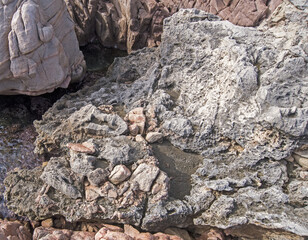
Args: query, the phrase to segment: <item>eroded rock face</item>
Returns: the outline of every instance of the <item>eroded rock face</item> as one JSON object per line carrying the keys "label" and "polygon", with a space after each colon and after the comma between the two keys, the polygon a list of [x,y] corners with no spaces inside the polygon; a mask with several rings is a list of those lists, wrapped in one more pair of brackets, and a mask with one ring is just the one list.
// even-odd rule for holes
{"label": "eroded rock face", "polygon": [[[103,168],[110,172],[118,165],[125,165],[132,173],[128,179],[116,186],[105,178],[94,186],[85,182],[80,198],[74,199],[67,194],[62,194],[59,183],[41,196],[47,200],[41,203],[54,203],[54,208],[38,208],[34,200],[39,196],[39,190],[35,182],[55,162],[51,160],[45,169],[31,172],[23,170],[12,172],[6,179],[8,205],[11,209],[34,218],[44,218],[58,213],[71,220],[86,219],[99,219],[132,224],[148,230],[160,230],[171,226],[184,227],[189,225],[208,226],[230,229],[240,225],[244,227],[257,225],[262,229],[280,229],[285,239],[291,238],[282,231],[299,235],[299,239],[308,235],[307,214],[307,173],[304,163],[292,158],[292,153],[305,159],[307,139],[307,41],[307,13],[297,9],[286,1],[276,10],[268,21],[257,29],[240,27],[199,10],[182,10],[165,20],[162,42],[158,49],[145,49],[134,52],[127,57],[116,59],[107,76],[98,80],[93,86],[62,98],[35,125],[39,134],[36,151],[47,154],[56,151],[60,158],[75,159],[74,155],[68,153],[66,146],[70,141],[92,142],[96,149],[94,156],[100,164],[93,164],[97,168]],[[138,140],[132,136],[121,136],[128,133],[124,120],[125,113],[141,107],[145,116],[152,116],[157,125],[155,131],[163,134],[163,138],[181,150],[196,153],[202,160],[190,176],[191,191],[182,197],[169,198],[168,175],[160,169],[163,161],[169,157],[162,154],[153,157],[152,147],[138,135]],[[114,113],[100,113],[102,105],[114,105]],[[71,176],[85,174],[68,165]],[[152,129],[146,117],[144,136]],[[63,180],[73,186],[76,182]],[[88,129],[95,124],[95,128]]]}
{"label": "eroded rock face", "polygon": [[2,0],[0,4],[1,31],[0,36],[0,94],[18,94],[37,95],[52,91],[58,87],[62,87],[66,88],[71,80],[76,81],[82,78],[85,70],[85,65],[82,54],[79,50],[77,39],[74,30],[74,25],[69,16],[65,3],[60,0],[47,1],[43,0],[32,0],[22,1],[12,0],[6,1]]}
{"label": "eroded rock face", "polygon": [[115,47],[124,50],[128,50],[128,52],[148,46],[150,47],[159,45],[161,41],[161,35],[163,27],[163,20],[183,8],[196,8],[216,15],[235,24],[243,26],[255,26],[263,19],[273,12],[276,7],[282,2],[281,0],[261,1],[229,0],[209,0],[205,1],[195,0],[187,0],[183,1],[177,0],[158,0],[160,1],[150,0],[146,1],[142,0],[138,0],[120,1],[116,0],[110,1],[102,1],[94,0],[83,2],[71,0],[66,0],[71,15],[77,24],[76,30],[81,45],[85,45],[95,34],[104,46],[109,47]]}

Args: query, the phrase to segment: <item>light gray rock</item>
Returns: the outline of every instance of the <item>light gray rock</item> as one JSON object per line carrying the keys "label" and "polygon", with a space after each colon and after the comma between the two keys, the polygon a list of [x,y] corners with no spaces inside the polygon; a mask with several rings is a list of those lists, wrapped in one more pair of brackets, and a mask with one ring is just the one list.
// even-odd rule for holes
{"label": "light gray rock", "polygon": [[69,197],[75,199],[80,198],[82,197],[81,190],[82,177],[72,172],[67,161],[63,158],[51,158],[44,170],[40,178],[47,184],[58,190]]}
{"label": "light gray rock", "polygon": [[141,191],[148,192],[152,189],[151,188],[153,182],[156,178],[160,171],[158,167],[151,165],[145,164],[147,163],[141,163],[133,173],[130,179],[131,182],[133,183],[137,183]]}
{"label": "light gray rock", "polygon": [[192,135],[193,133],[192,123],[187,119],[181,118],[174,118],[164,122],[163,127],[165,130],[170,131],[171,131],[181,137],[188,137]]}
{"label": "light gray rock", "polygon": [[97,159],[96,157],[92,156],[82,153],[76,153],[72,151],[70,151],[70,159],[69,161],[71,170],[77,174],[84,176],[87,176],[88,173],[95,169],[95,166]]}
{"label": "light gray rock", "polygon": [[150,143],[152,143],[162,140],[163,136],[163,134],[158,132],[149,132],[146,136],[146,140]]}
{"label": "light gray rock", "polygon": [[131,175],[131,171],[124,165],[118,165],[114,167],[114,168],[111,172],[109,176],[109,180],[114,184],[116,185],[126,180]]}
{"label": "light gray rock", "polygon": [[296,7],[300,9],[305,10],[307,11],[308,7],[308,2],[305,0],[291,0],[290,2],[296,6]]}
{"label": "light gray rock", "polygon": [[82,78],[85,72],[85,63],[83,59],[83,55],[79,50],[77,39],[74,30],[74,25],[69,16],[65,3],[59,0],[48,1],[44,0],[34,0],[20,1],[12,0],[0,2],[0,17],[2,20],[0,24],[1,29],[0,40],[0,94],[10,95],[11,94],[18,94],[37,95],[52,91],[56,88],[61,87],[66,88],[71,81],[76,81]]}
{"label": "light gray rock", "polygon": [[167,227],[165,226],[170,226],[170,222],[172,222],[178,226],[183,227],[187,226],[191,223],[189,217],[193,212],[192,207],[185,202],[180,200],[173,200],[175,201],[170,201],[166,204],[159,202],[153,204],[149,204],[148,208],[142,223],[142,228],[147,229],[163,229]]}
{"label": "light gray rock", "polygon": [[75,113],[70,116],[67,121],[67,125],[70,125],[73,131],[80,134],[92,135],[99,136],[114,136],[124,134],[127,130],[127,126],[123,119],[118,116],[119,115],[101,113],[99,109],[92,105],[87,105]]}

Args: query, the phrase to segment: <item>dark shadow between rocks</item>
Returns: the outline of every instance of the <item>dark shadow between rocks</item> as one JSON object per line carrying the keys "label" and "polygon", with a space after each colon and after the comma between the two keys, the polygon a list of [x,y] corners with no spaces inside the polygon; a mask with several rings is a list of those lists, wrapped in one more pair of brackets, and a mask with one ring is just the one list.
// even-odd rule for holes
{"label": "dark shadow between rocks", "polygon": [[170,178],[170,187],[169,196],[178,199],[183,200],[184,196],[189,195],[191,188],[191,176],[197,169],[200,163],[202,163],[202,156],[196,154],[190,153],[185,152],[175,147],[168,141],[164,141],[162,144],[158,143],[152,144],[153,153],[155,157],[159,160],[159,168],[167,173]]}
{"label": "dark shadow between rocks", "polygon": [[103,72],[107,71],[108,67],[112,64],[115,57],[122,57],[127,56],[127,52],[126,51],[122,51],[118,49],[106,48],[102,47],[99,43],[91,43],[83,47],[81,47],[82,52],[83,52],[87,67],[88,72]]}

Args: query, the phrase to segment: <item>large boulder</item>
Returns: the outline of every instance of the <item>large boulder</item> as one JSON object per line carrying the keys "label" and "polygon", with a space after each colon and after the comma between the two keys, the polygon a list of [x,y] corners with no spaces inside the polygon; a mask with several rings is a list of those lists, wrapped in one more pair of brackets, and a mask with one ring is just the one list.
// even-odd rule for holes
{"label": "large boulder", "polygon": [[[98,219],[131,224],[147,230],[156,231],[172,226],[182,227],[191,226],[216,227],[239,233],[243,229],[253,229],[244,233],[246,237],[255,238],[254,233],[258,232],[257,239],[270,228],[273,233],[278,232],[282,239],[295,239],[294,233],[301,239],[308,235],[307,214],[307,121],[308,115],[307,72],[307,12],[296,9],[290,2],[284,2],[275,11],[269,20],[257,29],[241,27],[199,10],[182,10],[165,20],[161,46],[156,49],[141,49],[124,58],[116,59],[106,77],[100,79],[92,86],[63,97],[48,110],[41,121],[34,122],[38,133],[36,151],[45,154],[57,154],[44,169],[29,170],[15,170],[5,180],[7,204],[10,209],[35,219],[41,219],[60,214],[72,221],[83,219]],[[141,136],[122,136],[128,134],[121,118],[127,119],[137,109],[145,123],[141,134],[145,136],[150,131],[162,133],[165,141],[149,145]],[[132,172],[120,183],[114,186],[105,175],[105,171],[116,171],[118,165],[124,165]],[[64,146],[73,141],[89,146],[91,142],[96,148],[96,153],[69,153]],[[104,172],[104,177],[98,180],[100,187],[94,186],[85,180],[85,168],[91,177],[98,171]],[[71,195],[70,187],[78,190],[80,194]],[[106,111],[106,105],[113,105],[114,112]],[[47,190],[40,188],[43,183],[52,186]],[[49,169],[56,169],[59,174],[53,173]]]}
{"label": "large boulder", "polygon": [[261,1],[231,0],[208,0],[204,1],[196,0],[187,0],[183,1],[177,0],[158,0],[160,1],[150,0],[146,1],[142,0],[135,0],[121,1],[117,0],[107,1],[100,1],[96,0],[86,1],[65,0],[72,16],[76,23],[76,29],[80,44],[83,45],[91,41],[96,34],[102,44],[107,47],[116,47],[129,52],[146,46],[150,47],[159,45],[163,28],[163,20],[176,12],[181,8],[196,8],[219,16],[224,19],[241,26],[256,26],[262,20],[271,14],[276,7],[283,1],[279,0]]}
{"label": "large boulder", "polygon": [[79,51],[78,42],[74,30],[74,23],[70,18],[65,3],[60,0],[29,0],[25,1],[11,0],[0,1],[0,30],[0,94],[16,94],[37,95],[52,91],[56,88],[61,87],[66,88],[71,80],[76,81],[82,78],[85,70],[85,64],[83,58],[83,54]]}

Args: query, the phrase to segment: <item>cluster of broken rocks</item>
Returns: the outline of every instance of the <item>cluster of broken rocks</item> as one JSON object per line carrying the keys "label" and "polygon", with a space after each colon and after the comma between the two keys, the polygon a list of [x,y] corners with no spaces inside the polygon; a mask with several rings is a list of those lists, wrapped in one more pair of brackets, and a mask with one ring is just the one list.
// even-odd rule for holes
{"label": "cluster of broken rocks", "polygon": [[[125,223],[123,227],[99,222],[99,214],[106,218],[108,214],[111,222],[128,223],[136,226],[140,225],[143,217],[145,205],[149,206],[161,203],[167,199],[170,185],[168,175],[158,167],[159,161],[153,156],[152,149],[149,143],[163,142],[163,134],[158,131],[157,120],[153,107],[146,111],[141,107],[132,109],[123,119],[117,115],[112,105],[99,105],[96,110],[94,106],[87,106],[83,109],[87,116],[89,107],[92,113],[98,112],[95,118],[104,120],[119,130],[119,135],[127,132],[128,136],[117,137],[106,139],[102,142],[93,139],[80,143],[69,142],[66,146],[68,150],[69,159],[65,157],[53,157],[41,167],[37,186],[39,191],[34,190],[35,204],[31,210],[39,214],[47,214],[38,218],[44,219],[40,221],[35,220],[20,222],[1,221],[0,236],[6,239],[16,238],[20,240],[34,239],[39,240],[55,240],[60,239],[75,240],[79,239],[94,240],[152,240],[229,239],[223,231],[211,228],[201,229],[193,229],[190,233],[184,229],[173,227],[166,227],[163,232],[152,233],[141,231],[130,225]],[[96,219],[96,222],[80,222],[80,218]],[[19,188],[18,184],[13,180],[13,187]],[[27,213],[25,214],[32,219],[37,219]],[[5,182],[11,184],[9,176]],[[55,212],[48,218],[50,210]],[[16,213],[24,215],[16,209]],[[123,208],[130,211],[122,212]],[[102,158],[108,162],[102,163]],[[60,195],[56,197],[55,190]],[[68,199],[75,199],[68,203]],[[25,185],[25,189],[30,186]],[[11,196],[7,196],[8,201]]]}

